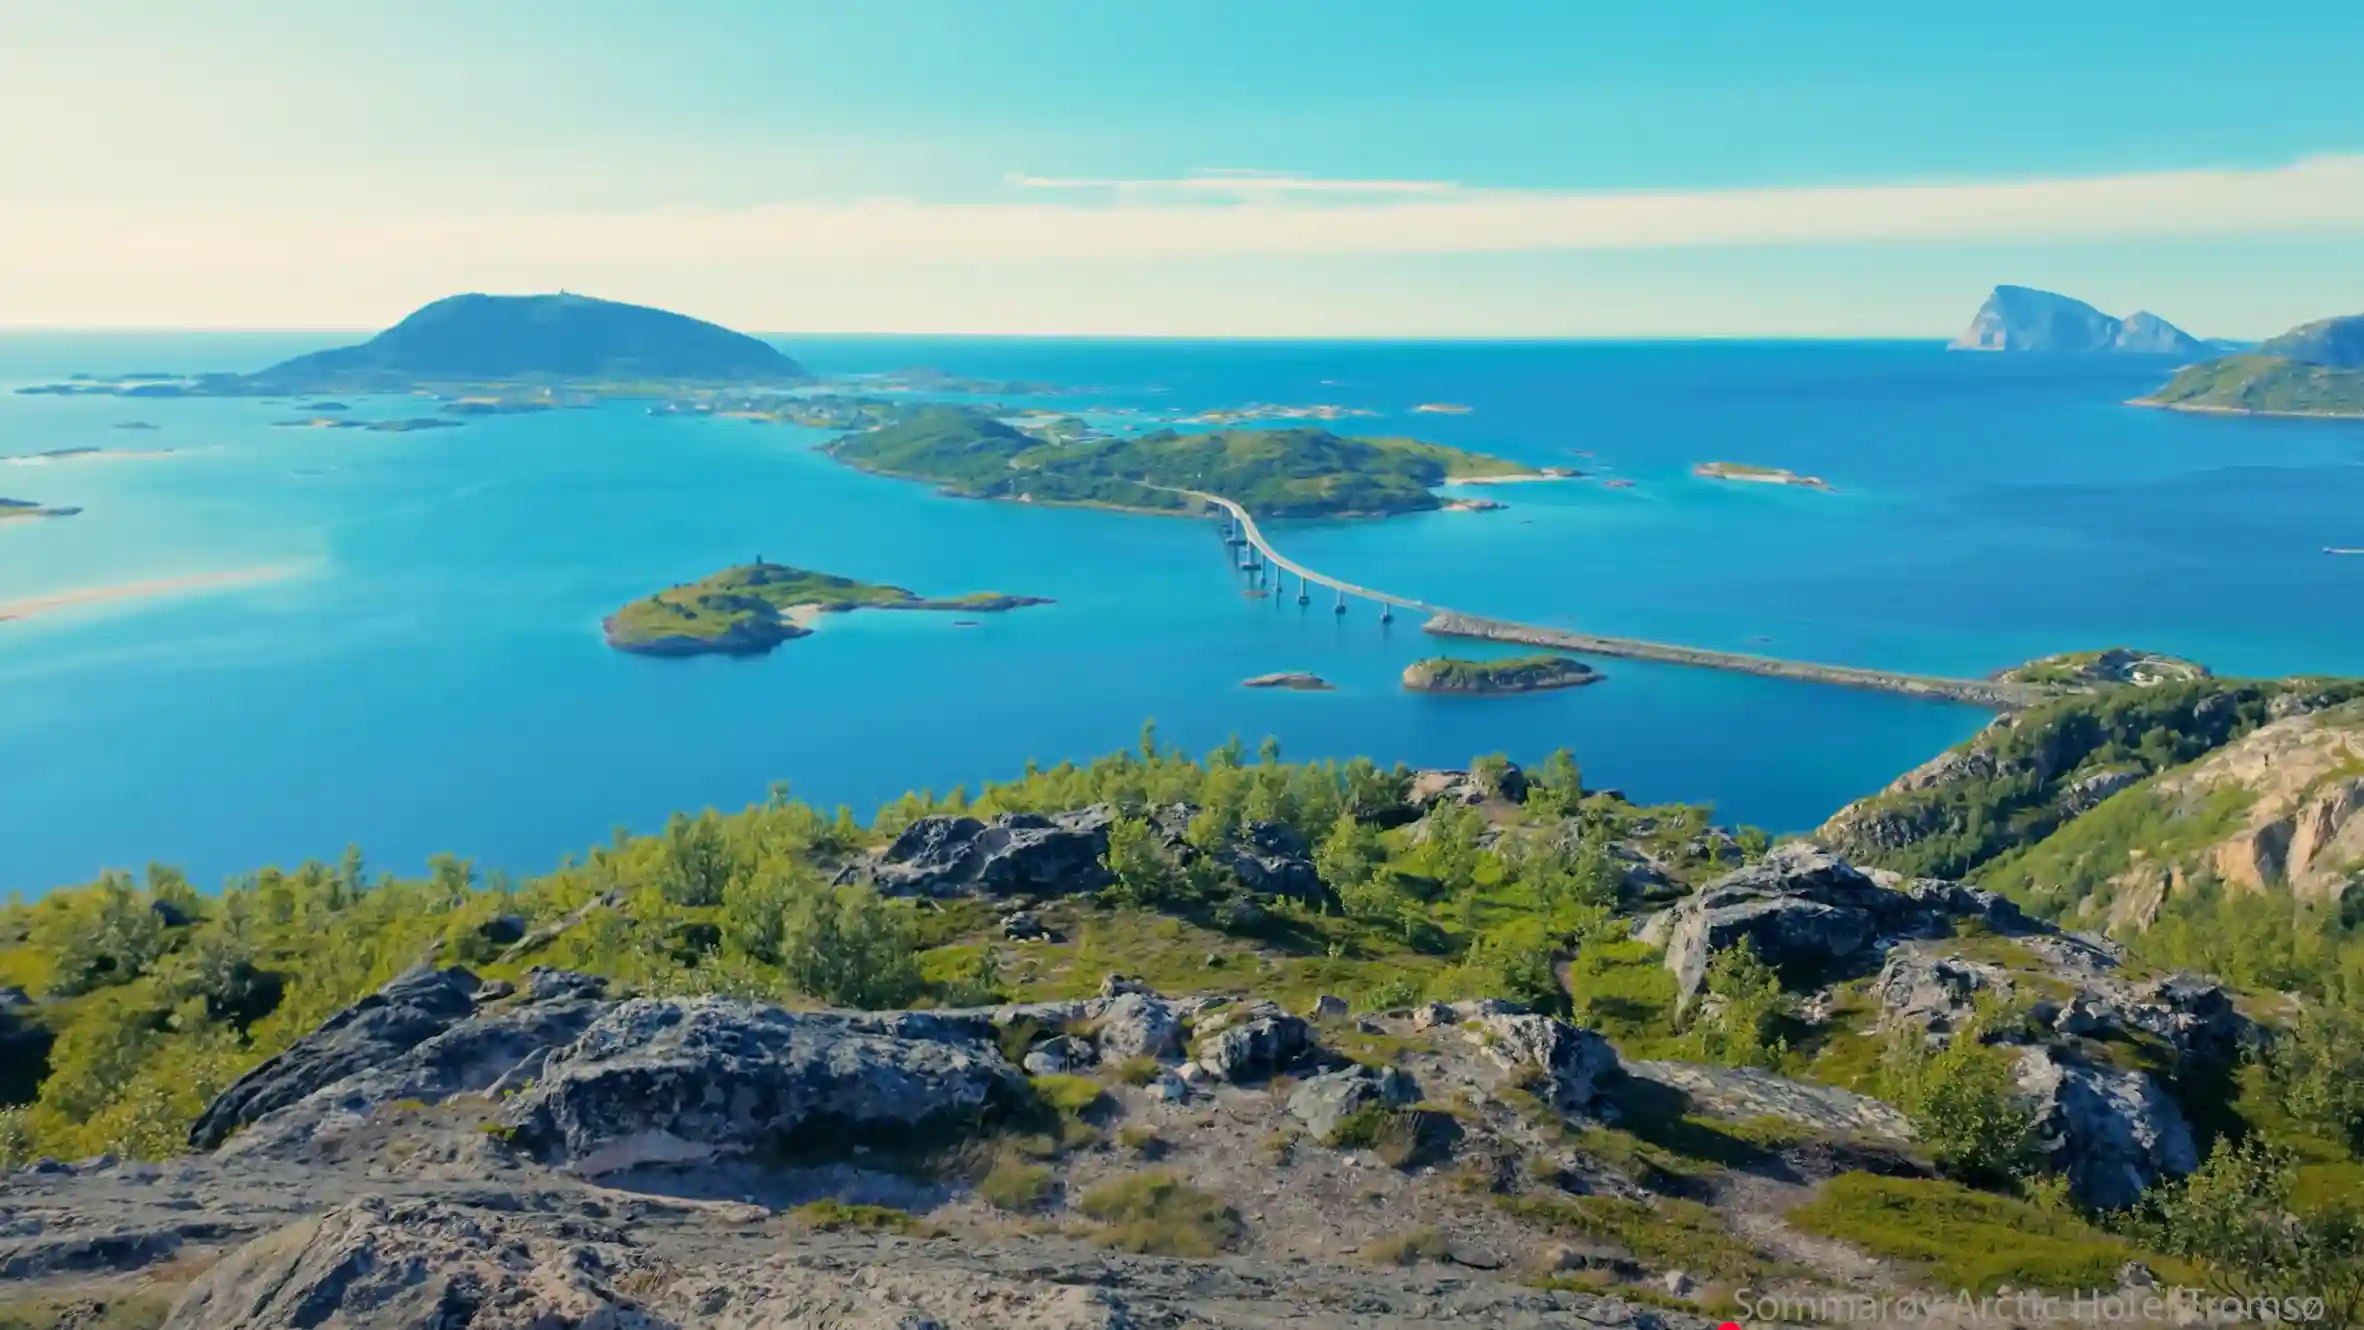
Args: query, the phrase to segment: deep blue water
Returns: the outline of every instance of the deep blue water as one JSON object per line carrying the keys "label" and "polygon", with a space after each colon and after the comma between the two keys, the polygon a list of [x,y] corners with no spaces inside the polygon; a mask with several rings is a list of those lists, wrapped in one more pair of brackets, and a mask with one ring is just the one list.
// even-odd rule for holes
{"label": "deep blue water", "polygon": [[[649,417],[636,406],[490,420],[414,435],[272,429],[290,408],[257,402],[0,397],[0,457],[74,446],[177,449],[158,460],[0,467],[0,495],[86,507],[76,519],[0,526],[0,600],[234,568],[296,566],[274,583],[93,607],[0,625],[0,889],[36,890],[155,858],[205,879],[362,845],[377,865],[410,870],[441,849],[523,873],[681,807],[744,805],[781,779],[806,798],[868,809],[906,788],[975,782],[1131,744],[1145,717],[1191,749],[1275,734],[1288,752],[1434,764],[1571,746],[1593,780],[1647,799],[1713,800],[1725,818],[1796,830],[1976,727],[1979,711],[1907,699],[1609,660],[1599,687],[1504,700],[1406,696],[1394,676],[1434,646],[1416,626],[1242,598],[1209,528],[1193,522],[966,502],[842,469],[810,449],[826,435],[779,426]],[[1385,414],[1349,423],[1597,472],[1584,482],[1489,489],[1509,510],[1271,528],[1294,557],[1351,579],[1482,613],[1845,663],[1976,674],[2050,651],[2123,642],[2198,656],[2224,672],[2364,671],[2364,560],[2324,557],[2323,545],[2364,546],[2364,426],[2177,416],[2120,406],[2164,377],[2159,362],[1947,356],[1933,344],[1409,344],[792,338],[782,345],[824,374],[929,364],[978,375],[1096,386],[1091,404],[1186,412],[1259,401],[1359,405]],[[645,660],[606,651],[596,621],[623,600],[757,554],[937,594],[997,588],[1060,602],[954,629],[950,616],[854,614],[758,660]],[[248,368],[338,339],[305,335],[0,335],[0,388],[89,371]],[[1689,466],[1721,458],[1823,475],[1836,494],[1695,480]],[[1279,669],[1314,669],[1342,685],[1334,694],[1253,693],[1241,678]],[[1407,415],[1430,400],[1470,404],[1468,416]],[[360,415],[414,415],[403,403],[370,401]]]}

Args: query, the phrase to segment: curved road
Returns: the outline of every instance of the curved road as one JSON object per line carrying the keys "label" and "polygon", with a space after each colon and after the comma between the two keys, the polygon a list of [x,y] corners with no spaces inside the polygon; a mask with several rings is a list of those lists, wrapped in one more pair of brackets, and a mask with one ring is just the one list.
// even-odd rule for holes
{"label": "curved road", "polygon": [[1280,554],[1240,503],[1205,491],[1158,486],[1223,509],[1237,522],[1243,539],[1274,566],[1311,583],[1389,606],[1401,606],[1431,615],[1423,627],[1429,634],[1525,644],[1557,650],[1651,661],[1955,701],[2002,711],[2027,706],[2061,695],[2056,689],[1984,679],[1961,679],[1808,662],[1635,639],[1597,635],[1475,615],[1330,577]]}

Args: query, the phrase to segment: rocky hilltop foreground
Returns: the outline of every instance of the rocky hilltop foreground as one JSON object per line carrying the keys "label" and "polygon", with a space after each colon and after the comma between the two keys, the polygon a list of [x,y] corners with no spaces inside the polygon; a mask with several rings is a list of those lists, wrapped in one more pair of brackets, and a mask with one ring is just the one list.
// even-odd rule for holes
{"label": "rocky hilltop foreground", "polygon": [[[616,840],[537,880],[485,884],[449,857],[418,881],[368,876],[359,859],[260,872],[207,899],[167,870],[94,882],[1,913],[0,1327],[1005,1327],[1690,1326],[1799,1317],[1781,1309],[2005,1289],[2189,1299],[2174,1289],[2325,1290],[2310,1323],[2364,1319],[2364,1021],[2349,976],[2364,972],[2364,920],[2349,905],[2364,844],[2364,682],[2221,680],[2169,658],[2112,650],[2050,660],[2088,690],[2016,712],[1793,843],[1586,785],[1571,755],[1416,772],[1219,749],[1197,762],[1158,746],[888,806],[869,826],[786,799]],[[2207,1321],[2187,1300],[2134,1320]]]}
{"label": "rocky hilltop foreground", "polygon": [[2209,349],[2205,343],[2155,315],[2142,311],[2122,319],[2107,315],[2084,302],[2052,292],[2004,284],[1995,288],[1963,333],[1949,345],[1954,350],[2020,352],[2206,355]]}

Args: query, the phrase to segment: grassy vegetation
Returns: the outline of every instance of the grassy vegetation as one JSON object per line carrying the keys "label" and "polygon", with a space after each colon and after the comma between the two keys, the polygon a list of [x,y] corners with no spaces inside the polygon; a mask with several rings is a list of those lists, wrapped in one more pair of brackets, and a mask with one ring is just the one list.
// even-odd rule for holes
{"label": "grassy vegetation", "polygon": [[1235,1247],[1245,1237],[1245,1228],[1236,1211],[1216,1196],[1193,1187],[1168,1173],[1150,1172],[1113,1179],[1087,1190],[1076,1204],[1081,1213],[1103,1225],[1102,1240],[1109,1246],[1129,1252],[1199,1258],[1213,1257]]}
{"label": "grassy vegetation", "polygon": [[941,1231],[905,1210],[873,1204],[848,1203],[834,1198],[827,1198],[795,1207],[788,1212],[790,1217],[817,1231],[854,1230],[903,1233],[918,1236],[931,1236]]}
{"label": "grassy vegetation", "polygon": [[[440,855],[420,878],[371,873],[357,850],[337,862],[259,869],[208,895],[162,865],[0,907],[0,984],[24,987],[36,1005],[0,1015],[0,1163],[44,1155],[160,1157],[181,1151],[188,1124],[224,1085],[438,947],[440,962],[515,981],[534,963],[587,971],[646,995],[713,993],[799,1005],[902,1007],[1087,996],[1111,973],[1137,974],[1162,991],[1252,994],[1302,1009],[1321,993],[1384,994],[1389,1002],[1493,996],[1556,1004],[1550,959],[1580,939],[1616,933],[1614,872],[1601,845],[1612,837],[1645,845],[1681,878],[1715,871],[1697,852],[1708,814],[1686,805],[1645,809],[1580,790],[1572,761],[1540,763],[1526,806],[1445,810],[1418,826],[1382,830],[1404,817],[1408,774],[1363,763],[1292,763],[1230,743],[1195,761],[1148,736],[1142,747],[1086,764],[1060,764],[975,791],[913,792],[864,823],[777,795],[739,813],[676,817],[660,834],[618,837],[538,877],[516,881]],[[1147,903],[1114,892],[1050,902],[1040,912],[1063,940],[1012,945],[976,901],[916,904],[829,885],[835,866],[930,814],[1056,811],[1103,802],[1131,811],[1187,803],[1201,809],[1192,836],[1219,837],[1250,818],[1294,828],[1345,905],[1339,914],[1271,900],[1252,924],[1227,923],[1221,906],[1242,890],[1226,873],[1173,874],[1172,893]],[[505,915],[548,933],[531,947],[504,948],[487,927]],[[1343,1027],[1331,1033],[1342,1047],[1384,1063],[1402,1050]],[[1020,1026],[1004,1042],[1012,1060],[1061,1030]],[[1102,1069],[1103,1085],[1154,1074],[1143,1066]],[[1637,962],[1620,973],[1661,983],[1664,972]],[[1480,847],[1493,820],[1507,833]]]}
{"label": "grassy vegetation", "polygon": [[2364,416],[2364,370],[2326,367],[2276,355],[2234,355],[2185,368],[2143,401],[2147,404],[2197,409],[2332,416]]}
{"label": "grassy vegetation", "polygon": [[1514,692],[1535,691],[1590,683],[1601,677],[1591,667],[1567,657],[1547,653],[1478,660],[1447,657],[1428,658],[1413,663],[1403,674],[1404,686],[1418,690],[1444,692]]}
{"label": "grassy vegetation", "polygon": [[117,1296],[101,1296],[64,1300],[38,1299],[0,1304],[0,1330],[58,1330],[62,1326],[76,1330],[154,1330],[167,1320],[174,1298],[164,1294],[135,1293]]}
{"label": "grassy vegetation", "polygon": [[2045,1208],[1946,1181],[1881,1177],[1851,1172],[1825,1182],[1814,1199],[1788,1213],[1788,1223],[1801,1230],[1849,1242],[1877,1255],[1920,1263],[1935,1286],[1990,1293],[2000,1285],[2056,1291],[2117,1288],[2119,1269],[2129,1260],[2145,1259],[2161,1277],[2174,1282],[2175,1263],[2139,1250],[2066,1211]]}
{"label": "grassy vegetation", "polygon": [[1098,1082],[1085,1077],[1067,1074],[1048,1074],[1032,1077],[1031,1082],[1036,1093],[1044,1103],[1064,1114],[1082,1115],[1106,1101],[1106,1092]]}
{"label": "grassy vegetation", "polygon": [[1530,473],[1518,464],[1413,440],[1344,438],[1316,428],[1231,430],[1188,434],[1167,430],[1130,438],[1042,439],[975,410],[930,405],[874,430],[845,437],[832,446],[834,456],[867,470],[937,482],[951,491],[975,497],[1105,505],[1170,512],[1190,512],[1199,505],[1176,488],[1227,496],[1261,517],[1379,515],[1437,508],[1431,488],[1454,478]]}
{"label": "grassy vegetation", "polygon": [[1499,1196],[1496,1203],[1518,1220],[1561,1236],[1611,1243],[1655,1268],[1680,1268],[1699,1276],[1722,1280],[1745,1280],[1771,1272],[1772,1262],[1728,1229],[1713,1209],[1695,1202],[1671,1198],[1644,1202],[1616,1196]]}

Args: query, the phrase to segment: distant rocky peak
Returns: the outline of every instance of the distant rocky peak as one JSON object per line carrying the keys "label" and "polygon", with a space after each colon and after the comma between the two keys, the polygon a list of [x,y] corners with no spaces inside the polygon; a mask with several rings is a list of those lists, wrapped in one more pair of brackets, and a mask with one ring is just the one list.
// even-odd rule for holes
{"label": "distant rocky peak", "polygon": [[1954,350],[2068,353],[2205,354],[2205,344],[2158,316],[2144,311],[2120,320],[2082,301],[2056,293],[2023,286],[2001,285],[1994,289],[1964,332],[1949,345]]}

